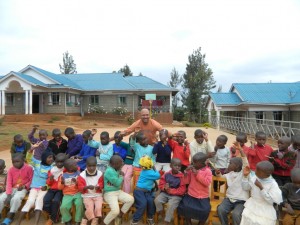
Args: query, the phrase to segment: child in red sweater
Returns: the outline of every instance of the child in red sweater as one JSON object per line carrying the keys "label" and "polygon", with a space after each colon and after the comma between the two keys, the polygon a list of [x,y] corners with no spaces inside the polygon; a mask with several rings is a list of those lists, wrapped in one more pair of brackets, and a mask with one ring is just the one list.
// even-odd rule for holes
{"label": "child in red sweater", "polygon": [[255,173],[257,163],[261,162],[262,161],[268,161],[270,156],[273,151],[272,147],[266,144],[266,141],[267,137],[265,133],[261,131],[257,131],[259,132],[256,132],[255,137],[256,144],[252,145],[254,144],[252,143],[251,147],[248,152],[248,160],[250,168],[253,174]]}
{"label": "child in red sweater", "polygon": [[55,223],[59,222],[59,209],[61,201],[63,196],[62,191],[58,189],[58,181],[59,177],[63,174],[64,167],[63,166],[64,162],[66,159],[66,154],[64,153],[58,153],[55,160],[55,165],[48,173],[48,178],[46,182],[49,189],[48,190],[43,200],[43,210],[47,212],[49,214],[49,218],[47,222],[46,221],[46,225],[51,225]]}
{"label": "child in red sweater", "polygon": [[[246,156],[248,155],[249,147],[244,144],[246,144],[248,140],[247,139],[247,135],[245,133],[241,132],[236,135],[236,142],[239,143],[240,147],[242,147],[243,151],[246,155]],[[231,158],[236,157],[242,157],[240,152],[239,149],[238,149],[233,145],[230,149],[231,154]]]}
{"label": "child in red sweater", "polygon": [[99,170],[97,170],[97,161],[94,156],[90,156],[86,161],[86,169],[82,172],[78,178],[78,187],[80,192],[82,192],[83,201],[86,209],[85,213],[86,219],[82,219],[81,225],[87,225],[89,220],[91,225],[98,225],[98,218],[102,216],[102,202],[103,204],[102,190],[104,186],[103,173]]}
{"label": "child in red sweater", "polygon": [[[190,156],[190,151],[189,144],[186,139],[186,132],[181,130],[179,131],[170,137],[168,139],[168,144],[170,145],[173,152],[173,158],[177,158],[181,160],[181,172],[183,172],[190,164],[189,160]],[[177,142],[173,140],[172,137],[176,137]]]}

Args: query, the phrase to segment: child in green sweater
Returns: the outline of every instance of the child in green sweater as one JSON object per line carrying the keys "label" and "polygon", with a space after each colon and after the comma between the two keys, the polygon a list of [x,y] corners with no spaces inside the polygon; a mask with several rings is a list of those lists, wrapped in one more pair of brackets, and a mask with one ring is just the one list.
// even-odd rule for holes
{"label": "child in green sweater", "polygon": [[[119,225],[122,223],[121,219],[123,215],[130,209],[134,202],[134,197],[122,191],[123,182],[124,178],[123,179],[124,174],[121,170],[122,166],[123,166],[123,162],[122,158],[118,155],[113,155],[110,160],[110,165],[106,170],[104,176],[104,200],[109,204],[111,211],[108,213],[103,222],[107,225],[111,223],[115,218],[115,225]],[[124,203],[120,211],[118,200]]]}

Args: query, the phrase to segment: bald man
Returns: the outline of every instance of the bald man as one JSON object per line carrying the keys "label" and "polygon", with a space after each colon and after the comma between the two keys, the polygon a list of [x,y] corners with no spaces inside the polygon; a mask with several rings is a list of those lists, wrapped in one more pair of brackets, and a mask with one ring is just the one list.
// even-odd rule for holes
{"label": "bald man", "polygon": [[144,132],[148,139],[149,144],[153,145],[157,140],[156,136],[156,132],[161,130],[162,129],[162,125],[153,119],[150,119],[149,114],[149,110],[147,109],[142,109],[141,112],[141,119],[140,119],[135,122],[129,127],[120,134],[123,135],[128,135],[133,132],[139,132],[140,130]]}

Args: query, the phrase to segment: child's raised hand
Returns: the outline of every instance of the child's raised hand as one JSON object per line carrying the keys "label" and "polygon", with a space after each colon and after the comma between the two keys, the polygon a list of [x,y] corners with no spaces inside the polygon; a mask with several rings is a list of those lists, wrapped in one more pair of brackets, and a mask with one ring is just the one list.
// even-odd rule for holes
{"label": "child's raised hand", "polygon": [[95,128],[94,127],[91,131],[91,135],[93,136],[97,133],[97,129]]}
{"label": "child's raised hand", "polygon": [[285,203],[284,206],[287,210],[288,214],[293,215],[291,216],[295,215],[295,212],[289,203]]}
{"label": "child's raised hand", "polygon": [[202,135],[206,142],[208,141],[208,133],[204,132],[203,131],[203,135]]}
{"label": "child's raised hand", "polygon": [[98,151],[96,151],[95,155],[98,156],[100,156],[100,152]]}
{"label": "child's raised hand", "polygon": [[242,149],[241,144],[240,146],[240,142],[235,141],[234,143],[233,141],[233,148],[238,149],[238,150]]}
{"label": "child's raised hand", "polygon": [[263,187],[261,183],[261,182],[258,181],[258,179],[256,179],[254,184],[261,190],[263,189]]}
{"label": "child's raised hand", "polygon": [[250,173],[251,171],[249,166],[247,166],[243,169],[243,173],[244,177],[247,177]]}

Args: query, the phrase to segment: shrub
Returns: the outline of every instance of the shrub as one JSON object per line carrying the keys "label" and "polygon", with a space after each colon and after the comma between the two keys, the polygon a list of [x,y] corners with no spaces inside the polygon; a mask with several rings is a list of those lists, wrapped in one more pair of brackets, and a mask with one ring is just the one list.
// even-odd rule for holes
{"label": "shrub", "polygon": [[112,113],[118,115],[122,115],[120,116],[125,115],[126,115],[127,111],[128,112],[127,108],[123,107],[122,107],[118,106],[120,107],[115,107],[112,109]]}
{"label": "shrub", "polygon": [[127,117],[126,118],[126,119],[129,125],[133,124],[133,123],[135,120],[132,114],[131,114]]}
{"label": "shrub", "polygon": [[103,114],[107,114],[107,112],[104,108],[103,106],[97,106],[89,104],[88,113]]}
{"label": "shrub", "polygon": [[185,109],[181,107],[177,107],[179,108],[175,108],[173,114],[173,119],[179,121],[183,121],[185,116]]}

